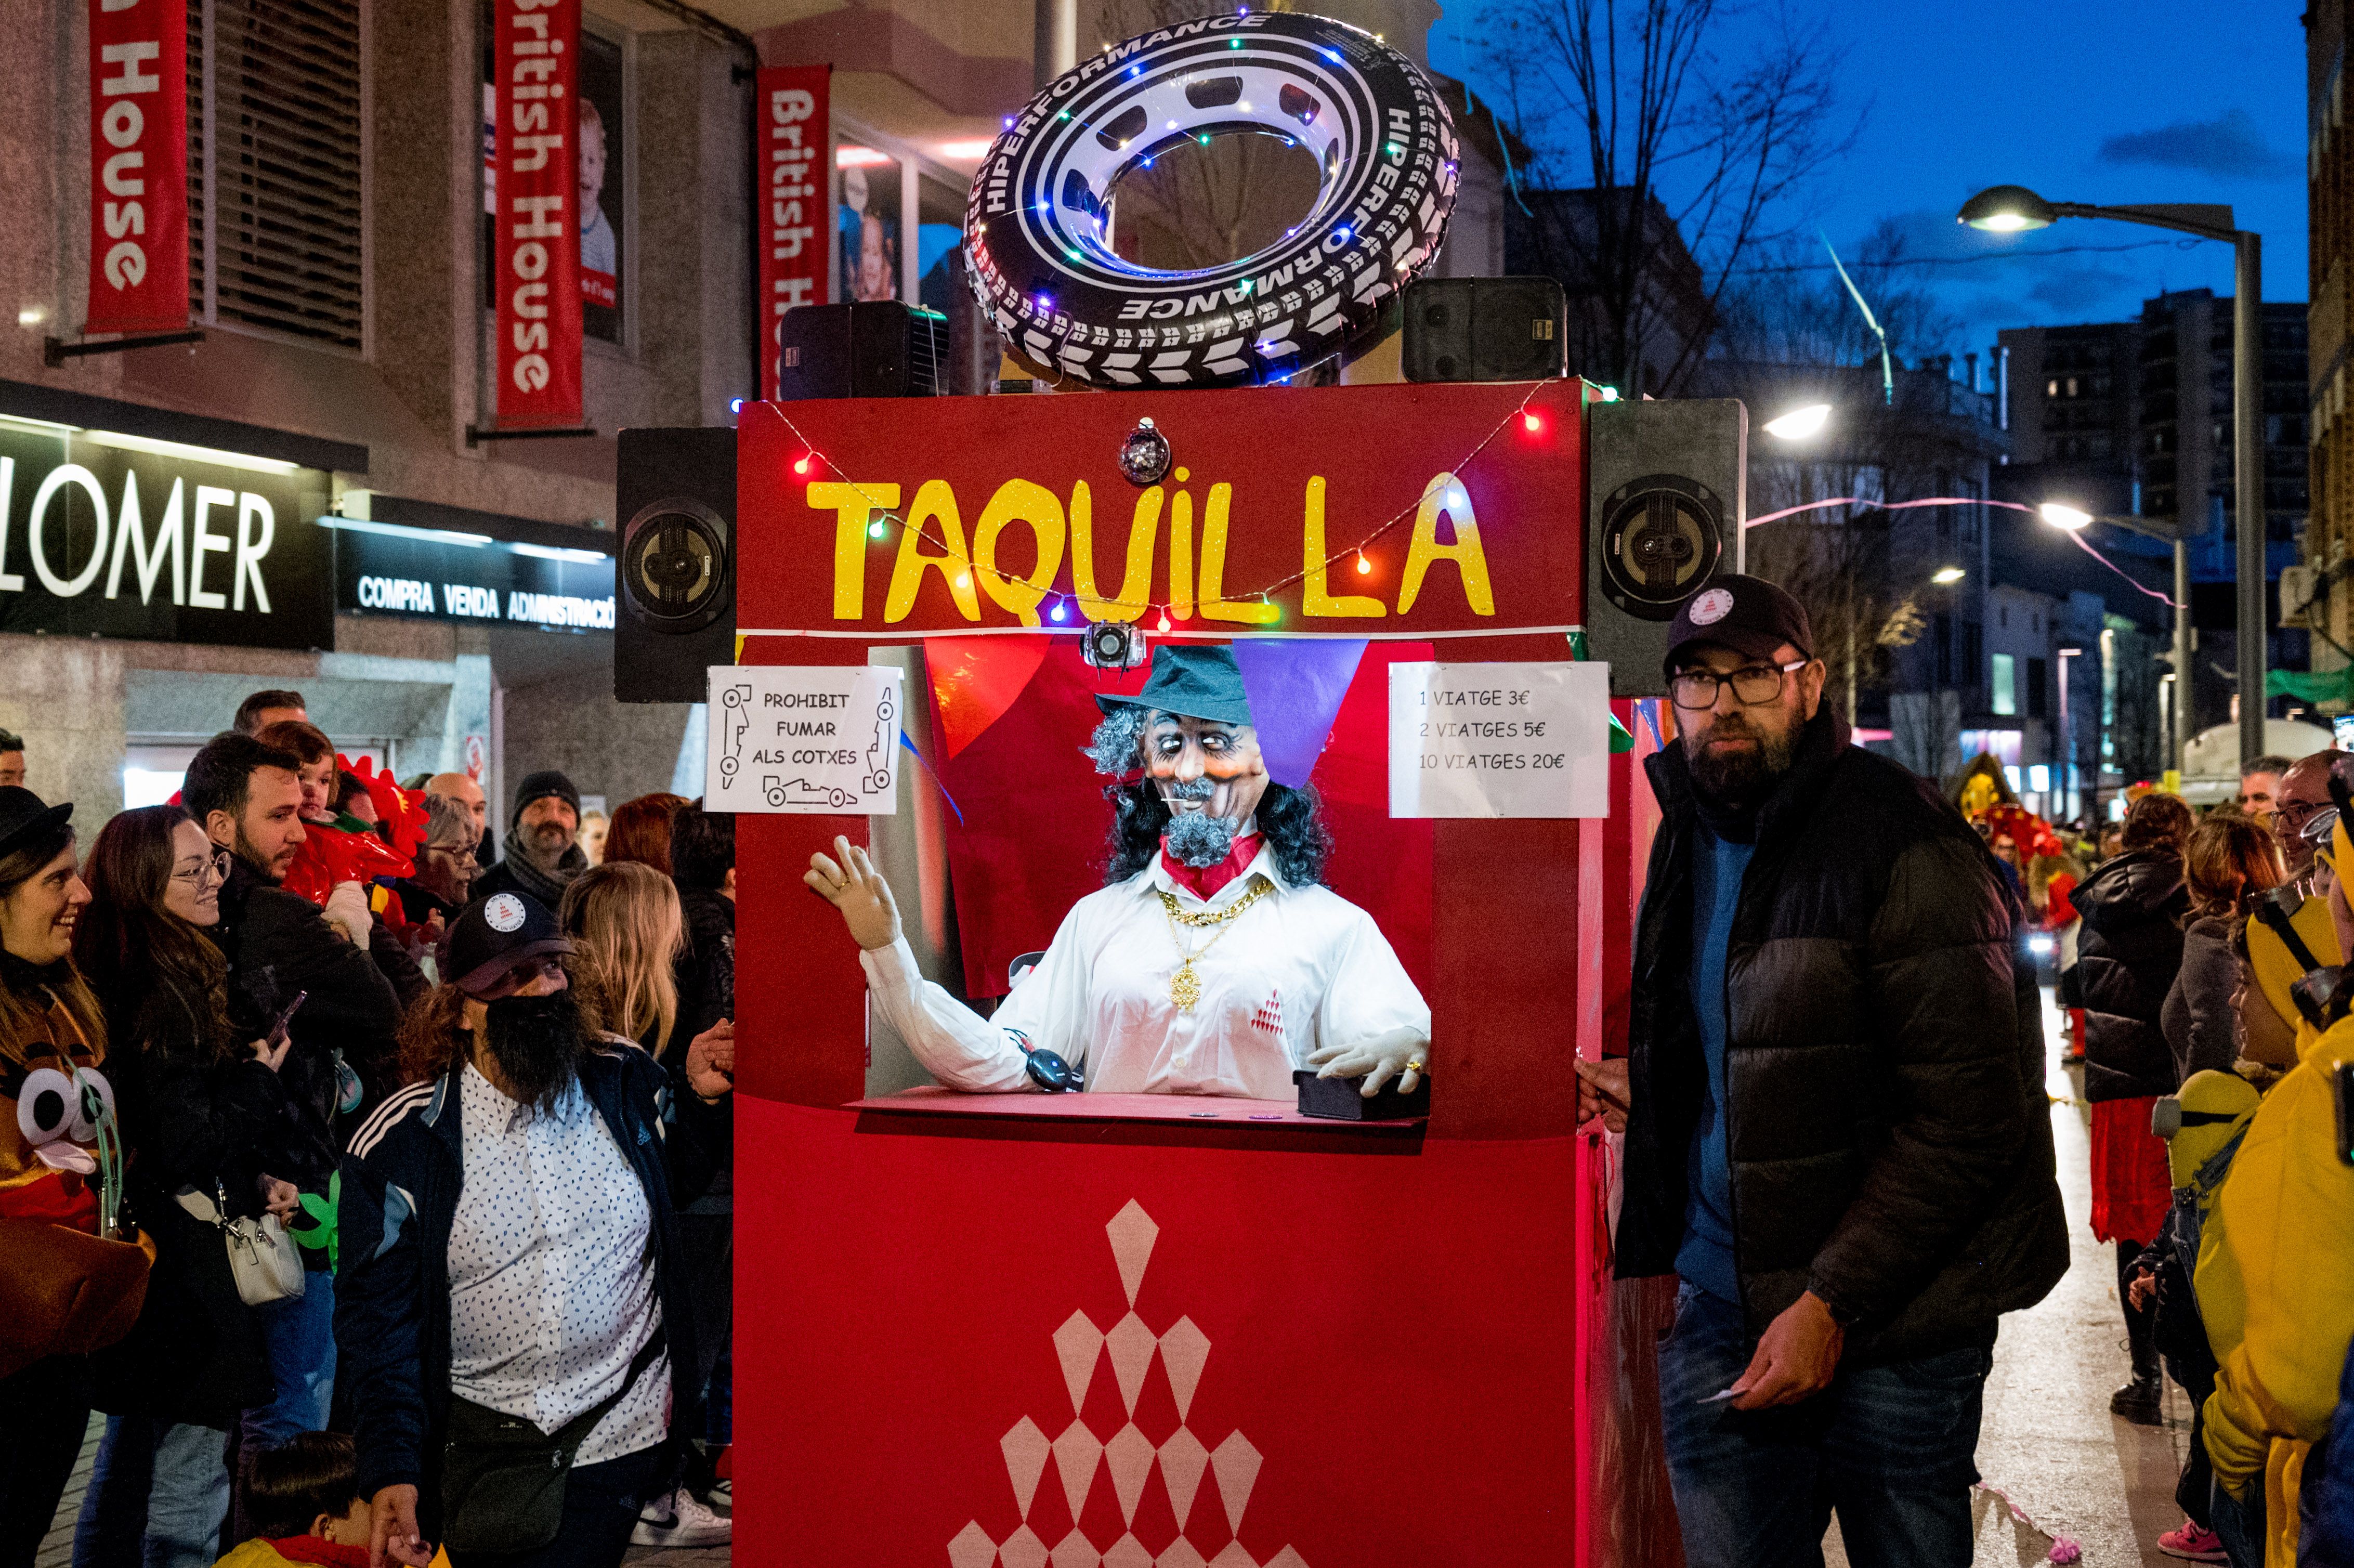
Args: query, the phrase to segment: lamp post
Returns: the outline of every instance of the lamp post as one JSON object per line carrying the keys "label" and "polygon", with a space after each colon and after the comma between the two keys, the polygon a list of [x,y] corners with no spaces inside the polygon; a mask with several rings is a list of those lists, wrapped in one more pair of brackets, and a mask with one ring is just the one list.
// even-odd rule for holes
{"label": "lamp post", "polygon": [[2081,812],[2081,800],[2076,788],[2077,757],[2074,746],[2069,698],[2069,660],[2083,655],[2084,650],[2076,645],[2057,648],[2059,713],[2062,750],[2062,769],[2060,790],[2068,815],[2072,820]]}
{"label": "lamp post", "polygon": [[[2232,244],[2235,259],[2234,342],[2234,493],[2238,530],[2236,630],[2241,766],[2263,755],[2265,695],[2265,556],[2266,520],[2262,406],[2261,236],[2237,228],[2228,205],[2166,204],[2111,207],[2051,202],[2020,185],[1999,185],[1979,192],[1962,207],[1957,221],[1988,232],[2012,233],[2045,227],[2062,217],[2105,218],[2168,229]],[[2178,630],[2176,690],[2178,759],[2184,735],[2189,685],[2187,649]],[[2177,600],[2187,605],[2187,577],[2181,546],[2177,545]],[[2178,629],[2187,611],[2178,609]]]}
{"label": "lamp post", "polygon": [[[2174,764],[2178,772],[2184,771],[2190,721],[2190,577],[2187,550],[2188,531],[2179,520],[2170,524],[2154,518],[2117,515],[2096,515],[2058,502],[2045,502],[2037,508],[2044,522],[2072,534],[2096,521],[2171,543],[2174,577],[2174,615],[2171,658],[2174,673],[2168,711]],[[2244,720],[2242,728],[2242,747],[2249,745]],[[2245,662],[2241,666],[2242,680],[2245,680]],[[2261,747],[2261,722],[2257,744]]]}

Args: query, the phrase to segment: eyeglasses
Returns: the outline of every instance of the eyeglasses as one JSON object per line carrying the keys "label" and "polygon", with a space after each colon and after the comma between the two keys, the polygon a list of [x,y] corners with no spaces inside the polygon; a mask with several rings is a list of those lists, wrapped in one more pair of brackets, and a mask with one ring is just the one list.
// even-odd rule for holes
{"label": "eyeglasses", "polygon": [[231,856],[227,850],[219,850],[206,863],[172,873],[172,879],[192,887],[202,888],[208,879],[215,884],[225,883],[231,863]]}
{"label": "eyeglasses", "polygon": [[1809,661],[1803,658],[1786,664],[1764,664],[1745,666],[1723,675],[1705,668],[1679,672],[1670,680],[1670,694],[1675,706],[1696,711],[1714,706],[1721,686],[1730,684],[1737,699],[1745,705],[1758,705],[1774,701],[1781,693],[1786,675],[1803,669]]}
{"label": "eyeglasses", "polygon": [[2302,831],[2318,812],[2336,810],[2327,801],[2305,801],[2288,800],[2278,802],[2276,812],[2288,831],[2293,833]]}

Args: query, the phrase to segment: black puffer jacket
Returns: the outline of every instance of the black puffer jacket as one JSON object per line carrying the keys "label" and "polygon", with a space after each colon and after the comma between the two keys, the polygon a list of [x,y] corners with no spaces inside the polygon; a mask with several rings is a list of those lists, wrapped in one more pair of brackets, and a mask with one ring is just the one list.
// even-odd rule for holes
{"label": "black puffer jacket", "polygon": [[[1736,1266],[1750,1339],[1809,1288],[1849,1325],[1848,1358],[1880,1364],[1988,1340],[1998,1316],[2040,1301],[2068,1266],[2068,1246],[2042,1081],[2043,1049],[2032,969],[2014,956],[2016,909],[1976,834],[1927,785],[1898,766],[1850,745],[1848,726],[1826,708],[1804,728],[1793,767],[1758,813],[1755,851],[1742,883],[1727,957],[1727,1117]],[[1689,1154],[1702,1101],[1705,1066],[1691,996],[1692,859],[1700,822],[1681,746],[1651,758],[1647,769],[1662,810],[1638,922],[1629,1035],[1632,1098],[1617,1269],[1625,1277],[1671,1273],[1684,1232]]]}
{"label": "black puffer jacket", "polygon": [[2088,1101],[2169,1095],[2178,1087],[2173,1055],[2160,1025],[2164,1003],[2182,965],[2189,900],[2180,856],[2168,848],[2131,851],[2107,862],[2071,895],[2084,923],[2078,944],[2082,994],[2085,1015],[2085,1089]]}

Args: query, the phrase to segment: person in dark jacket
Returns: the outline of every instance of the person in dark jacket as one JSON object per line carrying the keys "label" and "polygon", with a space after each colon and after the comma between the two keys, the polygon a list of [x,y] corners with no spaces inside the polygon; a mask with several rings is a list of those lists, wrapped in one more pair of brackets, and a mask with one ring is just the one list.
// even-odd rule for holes
{"label": "person in dark jacket", "polygon": [[274,1389],[258,1315],[239,1298],[220,1231],[188,1213],[175,1196],[186,1192],[235,1219],[270,1210],[300,1228],[295,1188],[270,1172],[284,1163],[281,1144],[296,1114],[278,1074],[292,1045],[240,1039],[228,1014],[227,966],[207,933],[219,922],[218,896],[227,860],[183,808],[167,804],[118,813],[97,837],[86,872],[93,900],[75,926],[76,960],[106,1011],[118,1113],[131,1162],[125,1197],[157,1248],[145,1301],[130,1336],[92,1357],[98,1406],[110,1415],[76,1531],[75,1563],[95,1568],[134,1560],[157,1568],[206,1568],[216,1557],[231,1493],[226,1449],[241,1409],[270,1404]]}
{"label": "person in dark jacket", "polygon": [[475,902],[502,892],[522,893],[552,909],[560,900],[565,887],[588,867],[586,853],[576,842],[579,817],[579,794],[565,773],[550,769],[527,774],[517,786],[502,858],[483,869],[472,885],[471,895]]}
{"label": "person in dark jacket", "polygon": [[2164,1142],[2150,1132],[2150,1107],[2180,1082],[2162,1025],[2162,1010],[2185,959],[2183,927],[2191,912],[2181,853],[2193,823],[2189,807],[2177,796],[2154,791],[2133,803],[2124,825],[2123,850],[2078,888],[2073,898],[2083,920],[2078,957],[2085,1012],[2085,1097],[2091,1104],[2092,1219],[2095,1236],[2116,1245],[2118,1294],[2127,1327],[2132,1377],[2112,1398],[2112,1413],[2141,1425],[2162,1424],[2162,1369],[2149,1311],[2132,1306],[2128,1290],[2141,1250],[2156,1237],[2172,1199]]}
{"label": "person in dark jacket", "polygon": [[2304,1516],[2299,1542],[2300,1563],[2310,1568],[2342,1568],[2354,1563],[2354,1351],[2350,1351],[2340,1379],[2338,1401],[2327,1436],[2309,1457],[2303,1482],[2301,1502]]}
{"label": "person in dark jacket", "polygon": [[[663,1058],[678,1088],[695,1041],[708,1036],[706,1050],[724,1039],[732,1063],[735,976],[736,849],[733,813],[708,812],[700,800],[681,809],[673,819],[670,852],[685,927],[685,944],[674,966],[679,1013]],[[713,1177],[707,1191],[681,1212],[681,1230],[695,1283],[697,1339],[706,1394],[705,1440],[717,1452],[731,1442],[732,1254],[732,1107],[724,1101],[716,1126]],[[719,1484],[707,1457],[689,1466],[689,1487],[708,1493]]]}
{"label": "person in dark jacket", "polygon": [[[397,1057],[398,997],[368,950],[345,939],[314,905],[277,886],[302,841],[301,790],[292,756],[233,731],[216,737],[193,758],[183,782],[183,801],[217,846],[232,852],[213,938],[228,962],[228,1010],[241,1039],[264,1038],[287,1008],[292,1047],[278,1075],[299,1115],[289,1139],[289,1170],[275,1172],[323,1204],[328,1201],[339,1142],[337,1125],[351,1126],[392,1086]],[[333,1393],[335,1346],[332,1331],[334,1285],[325,1247],[305,1249],[306,1292],[260,1308],[278,1392],[269,1406],[247,1413],[242,1436],[247,1446],[265,1446],[326,1425]]]}
{"label": "person in dark jacket", "polygon": [[2261,896],[2287,880],[2280,842],[2253,818],[2218,812],[2201,821],[2190,836],[2183,862],[2191,919],[2184,932],[2183,959],[2159,1014],[2177,1086],[2200,1070],[2230,1071],[2238,1056],[2236,1018],[2232,998],[2242,983],[2243,932],[2251,909]]}
{"label": "person in dark jacket", "polygon": [[[649,1054],[599,1027],[563,968],[571,948],[546,908],[506,892],[470,906],[451,931],[447,983],[409,1015],[403,1034],[414,1082],[387,1101],[353,1140],[344,1163],[338,1335],[351,1376],[360,1491],[373,1505],[375,1558],[423,1567],[441,1540],[458,1568],[611,1568],[621,1560],[642,1504],[665,1483],[671,1435],[692,1427],[695,1404],[693,1308],[686,1299],[674,1204],[698,1195],[695,1180],[671,1169],[667,1076]],[[573,1458],[557,1538],[541,1550],[487,1560],[447,1539],[442,1491],[446,1438],[459,1401],[552,1431],[604,1405]],[[563,1338],[551,1343],[539,1333],[552,1291]]]}
{"label": "person in dark jacket", "polygon": [[1825,676],[1803,609],[1763,579],[1724,575],[1684,607],[1671,626],[1667,670],[1681,737],[1647,764],[1661,812],[1638,919],[1628,1062],[1579,1064],[1581,1119],[1601,1115],[1628,1135],[1616,1266],[1621,1277],[1681,1274],[1676,1319],[1659,1353],[1665,1446],[1688,1563],[1702,1568],[1812,1561],[1834,1510],[1854,1560],[1959,1568],[1973,1558],[1968,1499],[1982,1393],[1999,1315],[2038,1302],[2067,1267],[2067,1243],[2042,1082],[2043,1050],[2034,976],[2012,940],[2020,912],[1975,832],[1925,781],[1850,744],[1849,727],[1821,699]]}

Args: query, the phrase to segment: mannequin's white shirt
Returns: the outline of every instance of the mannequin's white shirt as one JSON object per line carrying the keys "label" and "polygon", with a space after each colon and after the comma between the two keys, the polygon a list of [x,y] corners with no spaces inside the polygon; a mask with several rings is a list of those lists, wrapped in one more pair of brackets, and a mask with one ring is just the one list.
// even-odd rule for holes
{"label": "mannequin's white shirt", "polygon": [[[1311,1053],[1406,1026],[1428,1038],[1430,1010],[1370,916],[1322,885],[1290,886],[1264,843],[1248,869],[1206,902],[1172,880],[1159,857],[1130,878],[1087,895],[1067,913],[1044,958],[990,1019],[982,1019],[940,987],[923,980],[907,941],[861,954],[874,1005],[941,1084],[965,1092],[999,1093],[1032,1089],[1020,1039],[1065,1057],[1097,1092],[1193,1094],[1288,1100],[1296,1093],[1291,1074]],[[1225,926],[1172,928],[1160,893],[1172,892],[1183,912],[1227,909],[1263,880],[1272,889]],[[1202,994],[1189,1012],[1172,1001],[1170,982],[1189,949]]]}

